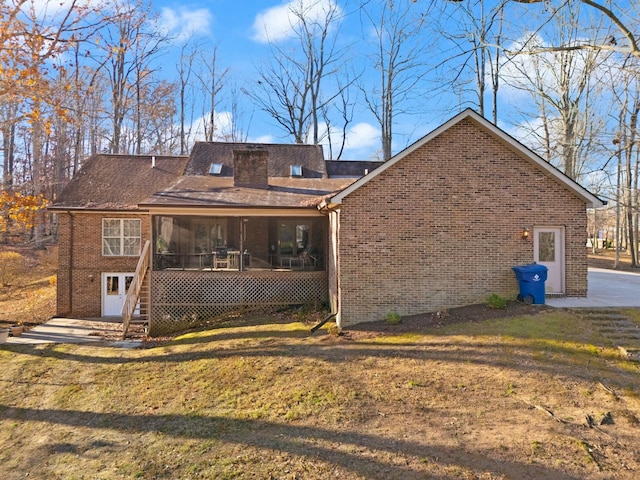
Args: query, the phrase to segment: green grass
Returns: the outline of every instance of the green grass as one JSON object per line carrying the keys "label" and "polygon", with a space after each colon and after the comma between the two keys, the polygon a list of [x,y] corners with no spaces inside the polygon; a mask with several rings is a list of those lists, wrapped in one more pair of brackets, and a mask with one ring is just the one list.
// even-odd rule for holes
{"label": "green grass", "polygon": [[[602,460],[600,467],[615,469],[619,462],[639,468],[635,447],[640,441],[637,425],[640,412],[637,364],[627,361],[583,320],[567,312],[552,313],[448,326],[428,331],[374,337],[354,335],[339,337],[322,330],[311,336],[307,324],[266,318],[248,323],[240,321],[207,331],[185,334],[154,348],[131,350],[100,346],[67,345],[39,347],[13,346],[0,348],[0,478],[88,478],[97,479],[138,478],[351,478],[552,478],[569,474],[575,478],[598,478],[594,462],[585,462],[581,444],[596,445],[613,460]],[[579,425],[586,413],[611,411],[616,422],[604,437]],[[541,405],[572,424],[559,424],[531,405]],[[619,393],[618,400],[597,386],[601,382]],[[527,439],[528,432],[536,430],[536,437]]]}

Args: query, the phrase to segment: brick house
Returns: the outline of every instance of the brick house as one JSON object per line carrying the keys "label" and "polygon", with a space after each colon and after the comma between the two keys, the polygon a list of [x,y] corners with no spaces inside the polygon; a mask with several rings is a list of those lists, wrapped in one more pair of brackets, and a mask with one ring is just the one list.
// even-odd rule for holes
{"label": "brick house", "polygon": [[549,268],[546,290],[549,295],[587,296],[587,261],[585,247],[587,227],[586,207],[601,207],[603,202],[494,125],[471,110],[465,110],[326,202],[324,206],[332,217],[331,224],[339,227],[332,237],[331,251],[339,272],[330,288],[332,304],[340,325],[347,326],[366,320],[381,320],[390,312],[409,315],[484,302],[487,296],[494,293],[510,298],[516,298],[518,287],[511,266],[537,262]]}
{"label": "brick house", "polygon": [[126,324],[134,313],[147,321],[151,335],[178,330],[242,308],[328,302],[341,327],[384,318],[390,310],[405,315],[481,302],[491,293],[512,297],[518,290],[511,266],[536,261],[549,266],[548,292],[576,296],[586,295],[586,206],[602,206],[601,201],[476,113],[467,109],[386,163],[325,161],[320,146],[217,143],[198,143],[189,157],[95,155],[88,159],[51,208],[59,218],[58,315],[85,317],[123,314]]}

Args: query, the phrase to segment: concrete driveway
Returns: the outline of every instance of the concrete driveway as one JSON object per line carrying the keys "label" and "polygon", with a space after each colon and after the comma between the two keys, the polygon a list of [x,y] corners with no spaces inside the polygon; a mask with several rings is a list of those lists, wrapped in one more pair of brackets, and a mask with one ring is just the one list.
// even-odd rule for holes
{"label": "concrete driveway", "polygon": [[593,268],[589,268],[588,273],[588,293],[586,298],[575,298],[571,297],[557,298],[546,298],[546,304],[553,307],[640,307],[640,274],[603,269]]}

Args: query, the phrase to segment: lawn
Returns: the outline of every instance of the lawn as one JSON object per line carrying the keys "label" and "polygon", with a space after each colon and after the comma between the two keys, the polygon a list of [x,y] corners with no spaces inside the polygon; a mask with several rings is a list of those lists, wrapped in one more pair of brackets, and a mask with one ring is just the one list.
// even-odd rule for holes
{"label": "lawn", "polygon": [[[194,332],[138,349],[124,349],[111,346],[54,345],[45,347],[7,346],[0,347],[0,478],[7,480],[22,478],[53,479],[246,479],[631,479],[640,477],[640,366],[627,360],[586,320],[570,312],[545,309],[532,314],[411,329],[389,326],[382,331],[355,331],[338,337],[323,329],[310,336],[309,325],[284,316],[233,320],[207,331]],[[640,323],[638,310],[622,312]]]}

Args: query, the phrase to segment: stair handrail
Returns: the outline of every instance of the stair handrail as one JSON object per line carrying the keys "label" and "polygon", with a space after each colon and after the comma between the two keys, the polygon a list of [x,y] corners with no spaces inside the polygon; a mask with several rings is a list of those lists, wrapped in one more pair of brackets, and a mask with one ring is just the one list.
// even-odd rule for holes
{"label": "stair handrail", "polygon": [[139,299],[143,281],[148,270],[150,262],[150,246],[151,242],[147,240],[144,245],[131,283],[127,292],[121,313],[123,320],[123,328],[122,339],[126,338],[127,333]]}

